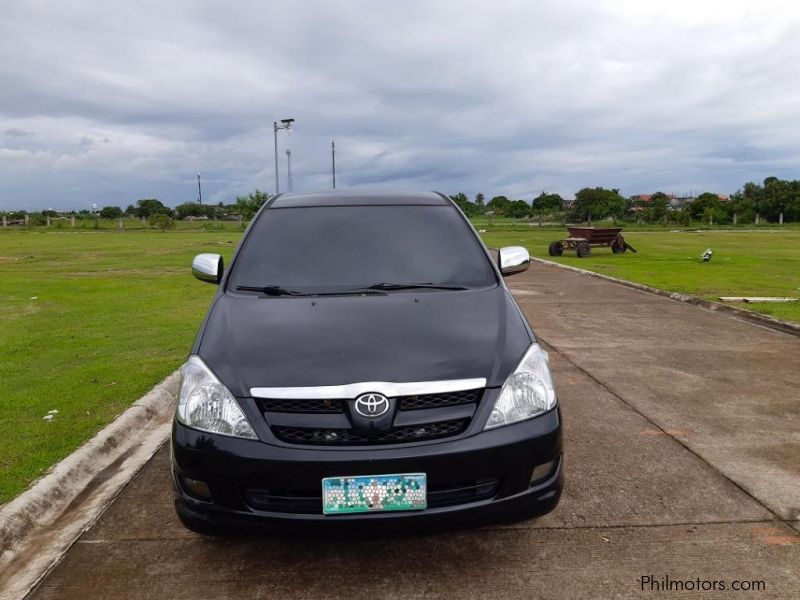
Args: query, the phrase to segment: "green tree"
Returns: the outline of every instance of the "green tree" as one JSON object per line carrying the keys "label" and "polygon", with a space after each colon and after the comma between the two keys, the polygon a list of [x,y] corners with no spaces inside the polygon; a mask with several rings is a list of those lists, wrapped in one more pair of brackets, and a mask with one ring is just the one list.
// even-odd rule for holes
{"label": "green tree", "polygon": [[204,216],[203,205],[195,202],[188,202],[177,205],[174,210],[177,219],[184,219],[188,217],[199,217]]}
{"label": "green tree", "polygon": [[693,201],[686,206],[693,220],[700,220],[709,224],[718,223],[723,223],[728,221],[728,213],[723,207],[718,195],[714,193],[706,192],[699,196]]}
{"label": "green tree", "polygon": [[462,210],[467,217],[475,216],[478,212],[477,206],[469,200],[469,198],[463,193],[458,193],[450,196],[451,200]]}
{"label": "green tree", "polygon": [[729,203],[729,210],[735,224],[753,222],[755,217],[755,211],[754,204],[751,197],[742,190],[740,190],[731,195]]}
{"label": "green tree", "polygon": [[576,193],[575,200],[572,207],[571,215],[573,219],[582,220],[594,220],[616,215],[625,208],[625,201],[619,193],[619,189],[607,189],[600,187],[593,188],[583,188]]}
{"label": "green tree", "polygon": [[514,218],[524,218],[529,216],[532,214],[532,210],[531,206],[524,200],[515,200],[510,203],[508,211],[508,215]]}
{"label": "green tree", "polygon": [[788,204],[786,208],[786,216],[788,220],[795,221],[800,221],[800,180],[794,180],[789,182],[790,196]]}
{"label": "green tree", "polygon": [[475,199],[475,205],[479,208],[481,212],[484,210],[485,206],[485,197],[483,193],[480,192],[476,194]]}
{"label": "green tree", "polygon": [[173,211],[157,199],[141,199],[137,201],[134,211],[134,216],[147,218],[157,214],[164,214],[171,217]]}
{"label": "green tree", "polygon": [[647,212],[647,217],[650,222],[657,222],[663,220],[667,214],[670,202],[669,196],[663,192],[657,191],[651,196]]}
{"label": "green tree", "polygon": [[257,189],[246,196],[238,196],[236,199],[236,206],[244,220],[250,220],[256,214],[263,204],[267,202],[269,198],[268,194]]}
{"label": "green tree", "polygon": [[121,208],[117,206],[106,206],[101,209],[99,213],[101,218],[108,219],[116,219],[122,216],[123,212]]}
{"label": "green tree", "polygon": [[151,228],[160,230],[164,231],[170,229],[175,229],[175,223],[173,219],[166,214],[162,213],[155,213],[147,220]]}
{"label": "green tree", "polygon": [[769,219],[783,223],[786,211],[792,206],[792,187],[791,182],[779,179],[775,177],[769,177],[764,180],[763,191],[764,208]]}
{"label": "green tree", "polygon": [[491,210],[498,215],[506,215],[509,213],[511,206],[511,201],[505,196],[494,196],[486,206],[487,210]]}
{"label": "green tree", "polygon": [[616,224],[617,220],[625,217],[632,207],[632,203],[620,195],[617,190],[612,190],[616,193],[608,196],[606,207],[606,216],[612,218],[614,223]]}
{"label": "green tree", "polygon": [[175,207],[175,216],[179,219],[184,219],[188,217],[200,217],[213,218],[218,213],[219,207],[217,206],[205,204],[201,204],[194,202],[186,202]]}
{"label": "green tree", "polygon": [[532,205],[533,210],[540,213],[556,212],[562,210],[564,200],[559,194],[542,192],[533,200]]}

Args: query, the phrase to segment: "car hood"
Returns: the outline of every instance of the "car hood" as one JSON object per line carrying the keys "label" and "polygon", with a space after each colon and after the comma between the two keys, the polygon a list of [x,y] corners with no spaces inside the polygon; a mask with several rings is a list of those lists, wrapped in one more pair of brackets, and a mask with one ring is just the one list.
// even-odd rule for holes
{"label": "car hood", "polygon": [[502,286],[482,290],[398,292],[372,296],[308,297],[260,297],[256,295],[222,294],[212,308],[194,349],[236,397],[248,397],[252,387],[328,386],[368,381],[400,382],[474,378],[486,378],[488,387],[501,386],[531,341],[529,331],[511,297]]}

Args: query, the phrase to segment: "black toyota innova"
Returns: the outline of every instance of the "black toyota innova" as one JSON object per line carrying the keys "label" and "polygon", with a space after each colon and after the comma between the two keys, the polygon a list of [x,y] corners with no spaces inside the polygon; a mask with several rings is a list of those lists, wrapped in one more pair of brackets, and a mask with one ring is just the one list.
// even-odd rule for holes
{"label": "black toyota innova", "polygon": [[186,527],[203,532],[242,523],[291,524],[309,523],[315,528],[355,522],[405,525],[487,517],[491,520],[540,515],[556,507],[562,488],[561,416],[547,358],[502,278],[527,269],[531,258],[523,247],[506,247],[490,254],[457,206],[441,193],[337,191],[278,195],[265,204],[252,221],[227,268],[218,254],[199,254],[191,267],[196,278],[220,286],[182,371],[179,400],[171,439],[176,512]]}

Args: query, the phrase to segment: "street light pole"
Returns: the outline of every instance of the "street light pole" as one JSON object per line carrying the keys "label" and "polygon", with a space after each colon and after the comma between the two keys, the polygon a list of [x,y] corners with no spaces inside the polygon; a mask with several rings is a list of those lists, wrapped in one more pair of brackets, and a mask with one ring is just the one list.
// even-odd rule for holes
{"label": "street light pole", "polygon": [[279,192],[279,177],[278,154],[278,147],[277,134],[279,129],[290,130],[294,121],[293,117],[286,119],[282,119],[279,126],[277,122],[273,122],[274,138],[274,149],[275,171],[275,190],[276,196]]}
{"label": "street light pole", "polygon": [[335,143],[332,139],[331,146],[332,169],[332,177],[333,189],[336,189],[336,180],[335,157]]}
{"label": "street light pole", "polygon": [[278,160],[278,152],[277,133],[278,129],[277,122],[273,122],[274,130],[274,145],[275,167],[275,194],[277,195],[279,192],[279,183]]}
{"label": "street light pole", "polygon": [[288,179],[287,188],[289,192],[293,192],[292,168],[292,154],[290,149],[287,149],[286,152],[287,159]]}

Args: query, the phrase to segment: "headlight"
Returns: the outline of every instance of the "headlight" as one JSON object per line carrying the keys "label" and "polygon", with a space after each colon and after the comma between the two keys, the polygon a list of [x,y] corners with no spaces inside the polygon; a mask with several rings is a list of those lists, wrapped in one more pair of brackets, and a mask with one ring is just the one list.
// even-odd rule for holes
{"label": "headlight", "polygon": [[177,416],[178,420],[188,426],[213,433],[250,439],[258,439],[255,433],[235,399],[227,389],[216,377],[199,357],[191,356],[181,370],[181,382]]}
{"label": "headlight", "polygon": [[485,429],[506,425],[534,417],[551,409],[556,405],[556,396],[548,365],[548,357],[538,344],[534,343],[528,349],[517,367],[504,384],[486,424]]}

